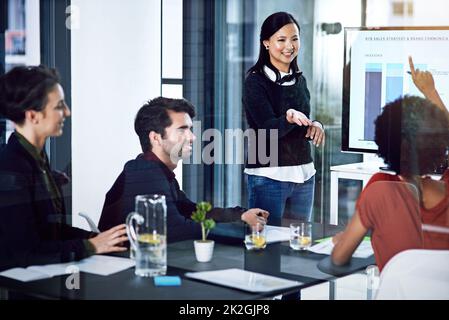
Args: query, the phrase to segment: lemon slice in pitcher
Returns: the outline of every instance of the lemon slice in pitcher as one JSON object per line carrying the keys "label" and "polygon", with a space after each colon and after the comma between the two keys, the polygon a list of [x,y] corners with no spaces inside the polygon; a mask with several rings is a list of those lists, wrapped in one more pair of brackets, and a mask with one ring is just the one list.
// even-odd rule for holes
{"label": "lemon slice in pitcher", "polygon": [[151,244],[159,244],[160,242],[160,237],[158,234],[154,234],[146,233],[147,234],[143,234],[139,235],[138,240],[139,242]]}

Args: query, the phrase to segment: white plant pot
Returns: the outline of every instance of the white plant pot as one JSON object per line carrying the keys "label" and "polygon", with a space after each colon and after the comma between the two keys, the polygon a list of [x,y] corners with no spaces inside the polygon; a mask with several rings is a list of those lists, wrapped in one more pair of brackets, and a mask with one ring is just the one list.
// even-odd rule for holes
{"label": "white plant pot", "polygon": [[198,262],[209,262],[212,258],[214,246],[214,241],[212,240],[208,240],[204,241],[200,240],[195,240],[194,243],[195,252],[196,258]]}

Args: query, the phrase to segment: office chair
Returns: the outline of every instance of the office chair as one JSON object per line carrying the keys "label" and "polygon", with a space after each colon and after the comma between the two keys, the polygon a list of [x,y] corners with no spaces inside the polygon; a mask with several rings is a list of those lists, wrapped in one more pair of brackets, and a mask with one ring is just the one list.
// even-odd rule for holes
{"label": "office chair", "polygon": [[100,231],[96,225],[93,221],[89,216],[88,214],[81,212],[79,212],[78,215],[86,219],[87,222],[92,232],[100,233]]}
{"label": "office chair", "polygon": [[435,250],[411,249],[399,253],[392,258],[385,266],[380,275],[380,282],[376,297],[377,300],[424,300],[433,299],[444,300],[449,299],[449,250]]}

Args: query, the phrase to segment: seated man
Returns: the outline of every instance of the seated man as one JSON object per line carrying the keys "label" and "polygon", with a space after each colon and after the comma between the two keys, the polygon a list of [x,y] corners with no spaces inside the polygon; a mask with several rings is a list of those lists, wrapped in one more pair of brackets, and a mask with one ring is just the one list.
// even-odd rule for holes
{"label": "seated man", "polygon": [[[127,215],[134,210],[134,200],[136,195],[151,194],[162,194],[166,196],[167,208],[167,233],[169,242],[195,238],[201,234],[200,226],[189,219],[196,206],[181,190],[173,172],[179,160],[190,156],[192,152],[192,144],[195,138],[191,130],[192,126],[192,119],[195,115],[193,105],[184,99],[172,99],[160,97],[147,102],[138,112],[135,121],[135,130],[139,138],[143,153],[138,155],[136,159],[128,161],[112,187],[107,193],[101,217],[99,223],[99,230],[105,230],[118,223],[124,223]],[[253,209],[247,210],[240,207],[232,208],[214,208],[208,214],[208,218],[212,218],[218,222],[228,222],[241,220],[251,225],[257,222],[265,223],[269,213],[260,209]]]}

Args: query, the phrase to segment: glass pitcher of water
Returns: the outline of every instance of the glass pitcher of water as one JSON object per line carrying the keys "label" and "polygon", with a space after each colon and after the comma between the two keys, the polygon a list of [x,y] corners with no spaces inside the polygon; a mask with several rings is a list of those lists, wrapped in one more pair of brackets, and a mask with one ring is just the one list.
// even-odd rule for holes
{"label": "glass pitcher of water", "polygon": [[153,195],[139,195],[135,197],[135,212],[131,212],[126,219],[126,228],[128,237],[130,242],[131,256],[135,258],[136,263],[135,274],[144,277],[149,277],[159,275],[165,275],[167,268],[166,218],[167,212],[165,195],[151,194]]}

